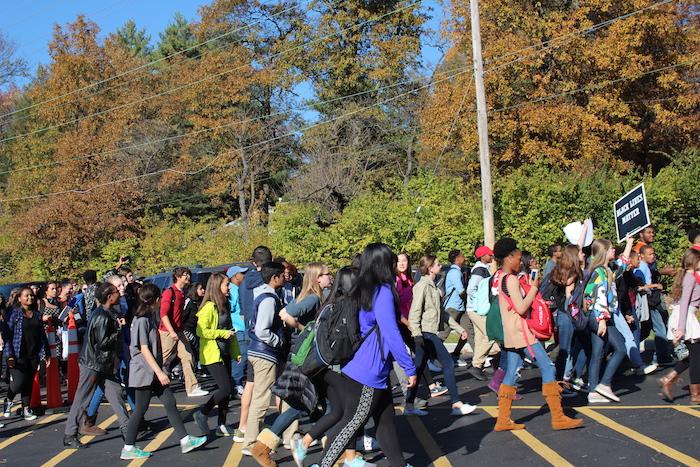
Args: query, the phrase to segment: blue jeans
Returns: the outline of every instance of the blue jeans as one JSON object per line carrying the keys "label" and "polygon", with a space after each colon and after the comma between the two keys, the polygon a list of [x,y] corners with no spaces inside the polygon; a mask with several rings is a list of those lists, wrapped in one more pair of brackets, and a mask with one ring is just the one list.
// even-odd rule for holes
{"label": "blue jeans", "polygon": [[[135,393],[134,389],[128,387],[128,369],[126,361],[120,359],[119,375],[121,380],[127,387],[126,394],[127,392],[127,400],[133,412],[136,406],[134,397]],[[97,385],[94,392],[91,400],[86,411],[89,417],[94,417],[97,413],[104,396],[104,390],[101,386]]]}
{"label": "blue jeans", "polygon": [[246,370],[248,361],[247,354],[249,339],[246,331],[236,331],[236,335],[241,353],[241,358],[240,363],[234,359],[231,362],[231,375],[234,386],[244,386],[246,379]]}
{"label": "blue jeans", "polygon": [[556,320],[558,331],[559,351],[555,365],[556,371],[556,379],[561,380],[564,376],[566,367],[570,365],[572,345],[574,333],[574,328],[570,316],[561,310],[558,310]]}
{"label": "blue jeans", "polygon": [[[451,355],[446,349],[441,339],[435,334],[425,332],[422,334],[423,340],[423,346],[416,346],[415,351],[415,365],[418,375],[422,374],[429,358],[436,357],[441,362],[445,384],[449,392],[452,404],[459,402],[460,398],[456,383],[454,368],[454,362]],[[406,402],[412,404],[415,400],[417,389],[417,385],[408,390],[406,398]]]}
{"label": "blue jeans", "polygon": [[290,407],[288,409],[278,415],[270,429],[273,433],[279,437],[281,437],[284,432],[294,421],[299,419],[304,412],[294,408]]}
{"label": "blue jeans", "polygon": [[[518,377],[517,373],[518,369],[522,367],[524,357],[532,358],[527,352],[527,348],[519,349],[504,349],[505,355],[501,355],[501,360],[507,359],[506,366],[506,373],[504,377],[503,384],[510,386],[515,386]],[[534,363],[539,367],[541,374],[543,384],[555,381],[555,372],[554,365],[550,359],[546,351],[540,342],[535,342],[531,347],[534,354]]]}
{"label": "blue jeans", "polygon": [[620,312],[613,315],[613,320],[616,328],[623,337],[628,357],[635,368],[640,368],[644,366],[636,339],[625,318]]}
{"label": "blue jeans", "polygon": [[654,339],[655,343],[655,361],[660,362],[658,363],[669,361],[671,358],[669,354],[669,347],[667,337],[667,332],[662,315],[658,309],[650,308],[649,311],[653,330],[655,335]]}
{"label": "blue jeans", "polygon": [[[610,387],[613,377],[626,355],[626,349],[624,339],[620,331],[616,328],[611,320],[607,325],[607,333],[602,337],[598,336],[597,332],[599,324],[595,318],[592,312],[589,318],[589,324],[591,340],[591,354],[588,379],[590,389],[592,392],[599,383]],[[600,371],[602,362],[606,355],[608,346],[612,349],[612,355],[609,359],[602,377],[600,375]]]}

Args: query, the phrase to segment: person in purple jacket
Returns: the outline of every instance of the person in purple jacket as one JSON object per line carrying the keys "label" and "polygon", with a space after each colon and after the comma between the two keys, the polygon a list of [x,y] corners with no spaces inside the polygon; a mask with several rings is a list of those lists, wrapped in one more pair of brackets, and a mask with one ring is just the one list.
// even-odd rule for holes
{"label": "person in purple jacket", "polygon": [[377,439],[390,465],[394,467],[406,467],[394,422],[395,415],[391,390],[389,386],[389,374],[395,359],[408,375],[408,388],[416,385],[416,369],[403,341],[398,326],[399,314],[397,306],[398,300],[395,285],[396,256],[386,244],[374,243],[367,246],[361,256],[358,278],[349,295],[359,310],[359,321],[361,334],[366,337],[354,356],[341,370],[345,382],[341,398],[344,402],[343,417],[329,437],[320,467],[330,467],[334,465],[349,443],[359,435],[370,416],[374,419]]}

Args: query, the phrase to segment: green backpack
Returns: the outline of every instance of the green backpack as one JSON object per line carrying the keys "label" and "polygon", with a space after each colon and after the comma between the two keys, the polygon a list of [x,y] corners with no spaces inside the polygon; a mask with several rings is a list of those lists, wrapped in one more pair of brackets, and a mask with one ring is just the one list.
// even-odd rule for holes
{"label": "green backpack", "polygon": [[301,368],[309,355],[313,351],[315,347],[316,328],[315,321],[310,321],[305,327],[299,337],[297,346],[292,350],[291,363]]}
{"label": "green backpack", "polygon": [[490,306],[488,313],[486,316],[486,332],[489,339],[497,342],[501,345],[504,341],[503,326],[499,303],[498,299],[503,281],[508,276],[505,275],[500,278],[499,289],[499,293],[491,297]]}

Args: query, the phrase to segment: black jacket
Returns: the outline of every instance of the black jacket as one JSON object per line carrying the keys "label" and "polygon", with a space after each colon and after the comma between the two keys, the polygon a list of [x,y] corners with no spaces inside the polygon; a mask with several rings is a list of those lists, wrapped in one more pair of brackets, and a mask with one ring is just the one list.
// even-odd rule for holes
{"label": "black jacket", "polygon": [[115,317],[101,306],[92,313],[89,323],[85,338],[80,354],[79,363],[84,366],[98,372],[110,375],[114,373],[114,368],[119,342],[119,326]]}

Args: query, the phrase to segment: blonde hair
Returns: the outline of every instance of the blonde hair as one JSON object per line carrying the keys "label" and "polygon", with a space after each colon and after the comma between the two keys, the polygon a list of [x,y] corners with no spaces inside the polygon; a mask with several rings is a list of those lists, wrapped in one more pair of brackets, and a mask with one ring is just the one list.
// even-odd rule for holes
{"label": "blonde hair", "polygon": [[324,263],[318,262],[313,262],[306,265],[301,291],[296,299],[297,303],[310,295],[317,295],[322,300],[322,290],[318,282],[318,279],[324,270],[329,268]]}
{"label": "blonde hair", "polygon": [[681,260],[680,269],[677,271],[671,291],[671,297],[674,302],[676,302],[680,300],[682,293],[682,285],[685,275],[688,270],[696,270],[700,261],[700,252],[691,248],[690,248],[685,251]]}
{"label": "blonde hair", "polygon": [[608,264],[607,253],[612,247],[612,241],[605,239],[598,239],[593,241],[591,248],[591,258],[588,271],[592,272],[599,267],[604,267],[608,272]]}

